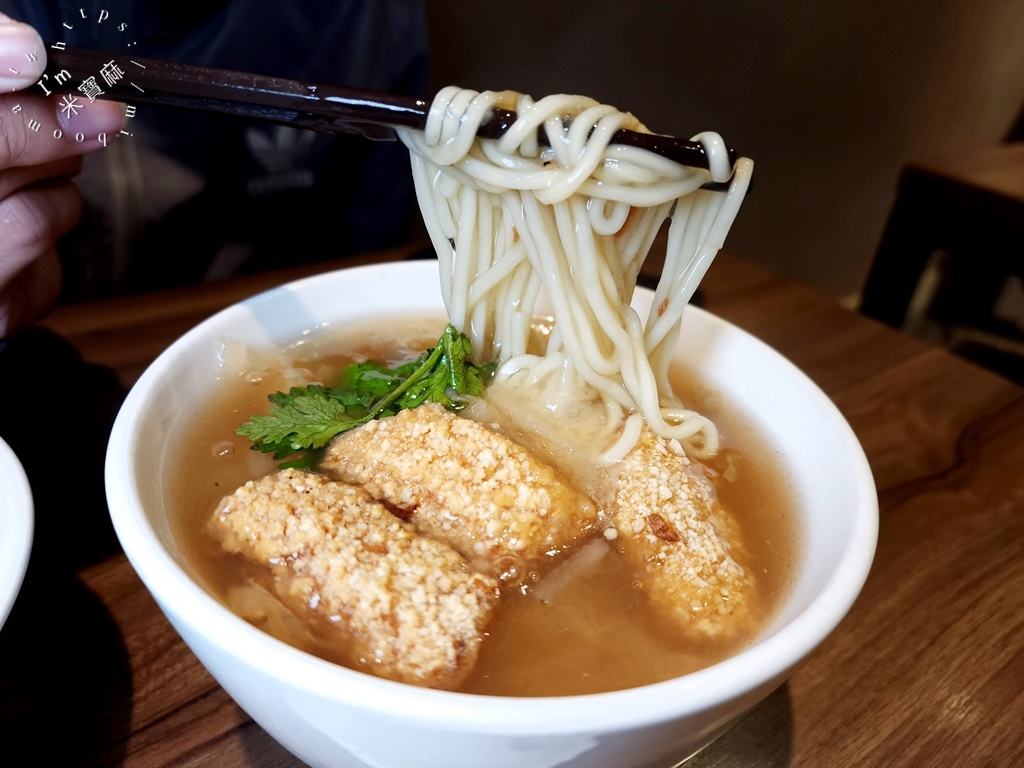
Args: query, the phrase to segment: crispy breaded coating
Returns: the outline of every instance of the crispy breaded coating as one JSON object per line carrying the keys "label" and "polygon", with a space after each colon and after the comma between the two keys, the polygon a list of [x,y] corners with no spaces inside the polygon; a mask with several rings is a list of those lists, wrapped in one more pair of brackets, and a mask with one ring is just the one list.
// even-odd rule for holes
{"label": "crispy breaded coating", "polygon": [[511,563],[535,569],[591,532],[596,520],[596,507],[587,497],[563,481],[553,468],[537,460],[525,449],[477,422],[459,416],[436,404],[426,404],[340,435],[331,443],[319,468],[330,476],[365,488],[370,494],[401,511],[422,533],[448,543],[483,571],[499,575],[506,572]]}
{"label": "crispy breaded coating", "polygon": [[637,446],[623,459],[612,511],[617,534],[615,544],[632,561],[645,591],[655,608],[690,630],[709,637],[732,635],[750,626],[755,602],[751,578],[733,556],[743,557],[737,531],[720,511],[714,488],[705,476],[692,465],[677,441],[662,439],[645,427]]}
{"label": "crispy breaded coating", "polygon": [[449,546],[421,535],[359,489],[321,475],[289,469],[246,484],[219,502],[210,524],[226,550],[272,566],[276,591],[285,604],[304,606],[332,620],[351,643],[353,665],[382,677],[435,688],[451,688],[459,684],[475,663],[484,629],[498,603],[497,581],[471,570],[463,558]]}

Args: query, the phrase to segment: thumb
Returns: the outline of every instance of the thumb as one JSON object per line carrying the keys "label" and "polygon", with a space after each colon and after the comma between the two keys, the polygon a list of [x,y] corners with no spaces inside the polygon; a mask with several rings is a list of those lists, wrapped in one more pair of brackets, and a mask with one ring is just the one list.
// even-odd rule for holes
{"label": "thumb", "polygon": [[41,38],[34,28],[27,24],[16,21],[0,13],[0,93],[4,93],[27,88],[39,80],[46,66],[46,56],[45,47]]}

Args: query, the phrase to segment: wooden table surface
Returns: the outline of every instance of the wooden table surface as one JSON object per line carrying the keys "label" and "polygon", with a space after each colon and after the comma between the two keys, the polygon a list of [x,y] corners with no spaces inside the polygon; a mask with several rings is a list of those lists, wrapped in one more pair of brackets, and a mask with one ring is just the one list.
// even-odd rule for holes
{"label": "wooden table surface", "polygon": [[[757,335],[796,363],[834,400],[860,438],[876,478],[881,504],[880,538],[874,566],[861,596],[840,626],[780,689],[688,766],[1011,766],[1024,764],[1024,389],[948,354],[841,308],[813,291],[722,254],[701,286],[706,308]],[[117,546],[107,518],[100,473],[107,431],[126,388],[164,347],[201,319],[231,302],[324,265],[181,290],[58,309],[41,329],[8,343],[0,355],[0,434],[17,450],[31,476],[37,507],[36,541],[23,590],[0,637],[0,727],[7,756],[29,749],[35,764],[126,766],[295,766],[300,764],[250,720],[209,676],[171,628]],[[395,250],[380,258],[401,259],[409,253]]]}

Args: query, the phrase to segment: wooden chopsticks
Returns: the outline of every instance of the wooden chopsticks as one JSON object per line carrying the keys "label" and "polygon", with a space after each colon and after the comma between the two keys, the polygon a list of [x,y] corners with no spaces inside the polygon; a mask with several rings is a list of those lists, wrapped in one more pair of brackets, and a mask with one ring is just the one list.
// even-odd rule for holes
{"label": "wooden chopsticks", "polygon": [[[51,46],[48,52],[48,66],[41,84],[47,91],[125,102],[132,105],[141,103],[230,114],[324,132],[357,133],[374,140],[395,140],[394,127],[424,128],[429,103],[415,98],[179,63],[69,47],[58,49]],[[707,159],[700,143],[665,136],[621,130],[614,135],[612,142],[643,148],[690,167],[708,169]],[[496,111],[477,133],[487,138],[498,138],[515,120],[515,112]],[[730,163],[735,163],[737,153],[729,148]],[[728,188],[710,182],[705,188]]]}

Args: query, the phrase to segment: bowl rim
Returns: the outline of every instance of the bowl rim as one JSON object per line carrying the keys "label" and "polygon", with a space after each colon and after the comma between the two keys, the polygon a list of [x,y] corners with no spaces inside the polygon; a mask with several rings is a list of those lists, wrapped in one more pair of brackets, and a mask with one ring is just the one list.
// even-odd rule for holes
{"label": "bowl rim", "polygon": [[261,669],[270,677],[324,699],[342,701],[404,721],[452,726],[467,732],[546,734],[614,730],[676,719],[738,697],[763,684],[777,684],[836,628],[860,593],[873,560],[878,534],[878,500],[870,467],[858,439],[836,406],[807,375],[772,347],[736,325],[693,305],[686,312],[701,313],[705,320],[766,349],[814,396],[822,413],[827,413],[848,457],[857,495],[855,523],[839,563],[808,606],[785,625],[729,658],[701,670],[666,681],[611,692],[551,697],[505,697],[436,690],[388,680],[330,663],[276,639],[237,617],[192,579],[165,549],[143,511],[138,486],[132,482],[130,468],[138,438],[138,427],[149,388],[166,375],[180,353],[223,321],[229,313],[250,309],[281,291],[296,292],[325,279],[342,279],[353,274],[395,270],[419,270],[437,276],[436,261],[386,263],[344,268],[296,280],[257,294],[217,312],[182,335],[154,360],[128,393],[113,426],[105,460],[105,483],[112,522],[125,554],[141,580],[173,623],[184,605],[188,607],[188,625],[205,628],[203,634],[228,653],[244,647],[261,659]]}
{"label": "bowl rim", "polygon": [[23,583],[31,553],[34,531],[34,502],[29,481],[22,464],[8,443],[0,437],[0,576],[0,629],[5,624]]}

